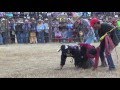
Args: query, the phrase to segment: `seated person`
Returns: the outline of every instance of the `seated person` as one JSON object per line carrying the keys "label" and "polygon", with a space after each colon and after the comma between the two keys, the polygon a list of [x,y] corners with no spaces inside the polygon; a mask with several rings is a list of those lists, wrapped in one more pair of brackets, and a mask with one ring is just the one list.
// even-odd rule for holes
{"label": "seated person", "polygon": [[55,33],[55,41],[58,42],[58,41],[61,42],[62,36],[62,35],[61,31],[57,30]]}

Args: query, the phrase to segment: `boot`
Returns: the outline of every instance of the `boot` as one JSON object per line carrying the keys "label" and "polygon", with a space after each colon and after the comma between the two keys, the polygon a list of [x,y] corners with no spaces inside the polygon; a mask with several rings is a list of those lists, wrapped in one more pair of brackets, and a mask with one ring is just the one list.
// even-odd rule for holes
{"label": "boot", "polygon": [[115,68],[109,68],[109,71],[115,71],[117,69]]}
{"label": "boot", "polygon": [[107,64],[105,60],[103,62],[102,60],[100,67],[107,67]]}

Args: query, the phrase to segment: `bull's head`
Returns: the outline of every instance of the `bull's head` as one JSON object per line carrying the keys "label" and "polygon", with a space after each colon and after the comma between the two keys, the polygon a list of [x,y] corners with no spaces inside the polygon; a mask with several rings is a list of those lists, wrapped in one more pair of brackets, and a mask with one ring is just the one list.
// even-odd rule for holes
{"label": "bull's head", "polygon": [[57,52],[61,51],[65,53],[67,57],[71,57],[72,55],[71,51],[72,53],[72,48],[68,45],[62,45],[59,51]]}

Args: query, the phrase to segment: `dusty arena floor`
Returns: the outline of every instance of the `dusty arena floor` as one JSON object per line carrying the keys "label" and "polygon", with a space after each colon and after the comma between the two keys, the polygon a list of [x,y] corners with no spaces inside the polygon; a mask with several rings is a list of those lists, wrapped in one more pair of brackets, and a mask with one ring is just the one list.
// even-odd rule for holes
{"label": "dusty arena floor", "polygon": [[[117,56],[115,50],[114,50],[112,54],[114,59],[117,70],[112,72],[108,71],[108,67],[104,68],[98,67],[99,68],[95,71],[90,70],[92,69],[85,70],[81,69],[77,70],[74,68],[74,63],[71,63],[71,58],[68,58],[66,64],[62,70],[57,70],[55,69],[59,68],[60,60],[60,56],[61,52],[57,52],[60,47],[61,44],[57,44],[51,43],[49,44],[23,44],[17,45],[19,44],[7,45],[1,45],[0,48],[0,78],[117,78],[115,77],[120,78],[120,62],[117,58]],[[120,58],[120,44],[116,49],[118,55]],[[95,44],[95,46],[98,46],[98,44]]]}

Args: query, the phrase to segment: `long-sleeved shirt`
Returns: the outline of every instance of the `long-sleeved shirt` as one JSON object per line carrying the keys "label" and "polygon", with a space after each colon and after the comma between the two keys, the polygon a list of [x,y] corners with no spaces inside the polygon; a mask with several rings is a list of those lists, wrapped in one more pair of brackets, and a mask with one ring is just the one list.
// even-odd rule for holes
{"label": "long-sleeved shirt", "polygon": [[48,23],[44,23],[44,28],[46,33],[50,32],[47,30],[49,30],[49,26]]}
{"label": "long-sleeved shirt", "polygon": [[45,29],[44,24],[38,24],[37,27],[37,32],[43,31]]}

